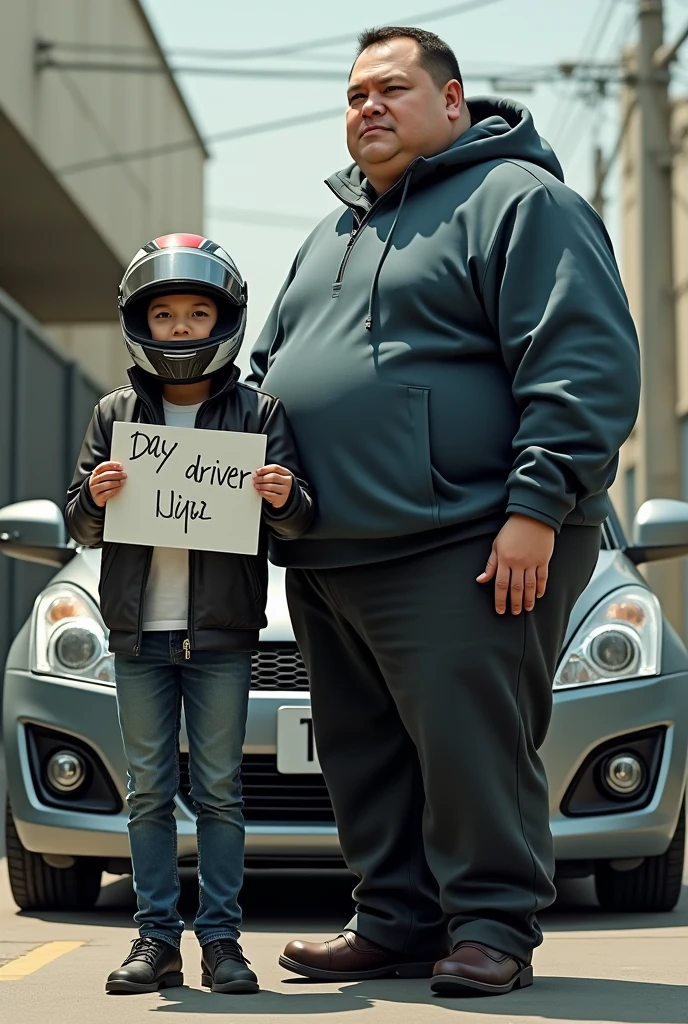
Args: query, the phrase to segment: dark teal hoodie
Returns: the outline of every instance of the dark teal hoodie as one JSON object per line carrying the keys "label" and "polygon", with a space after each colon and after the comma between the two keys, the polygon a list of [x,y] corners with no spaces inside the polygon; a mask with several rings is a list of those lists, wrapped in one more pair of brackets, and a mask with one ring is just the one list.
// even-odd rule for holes
{"label": "dark teal hoodie", "polygon": [[600,525],[608,511],[607,491],[616,474],[619,448],[630,433],[638,411],[640,375],[637,337],[608,235],[593,208],[565,185],[559,161],[535,129],[530,113],[514,101],[480,98],[468,102],[473,126],[443,153],[414,160],[395,187],[377,198],[355,164],[326,182],[343,204],[316,227],[300,250],[252,353],[250,381],[278,397],[286,409],[319,512],[311,533],[298,541],[274,542],[271,558],[281,565],[331,567],[384,560],[499,528],[509,513],[523,513],[559,529],[563,523]]}

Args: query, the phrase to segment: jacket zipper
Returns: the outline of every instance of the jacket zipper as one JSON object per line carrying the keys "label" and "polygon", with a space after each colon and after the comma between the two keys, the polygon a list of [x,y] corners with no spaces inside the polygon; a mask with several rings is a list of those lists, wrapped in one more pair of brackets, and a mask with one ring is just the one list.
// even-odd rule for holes
{"label": "jacket zipper", "polygon": [[195,592],[194,581],[195,563],[194,552],[189,550],[188,560],[189,572],[188,608],[187,629],[187,638],[183,644],[186,660],[190,660],[190,650],[192,646],[195,647],[194,626],[194,615],[193,617]]}
{"label": "jacket zipper", "polygon": [[358,233],[360,229],[362,222],[358,222],[356,213],[352,209],[352,213],[354,220],[354,225],[347,243],[343,257],[338,270],[337,275],[333,284],[333,298],[337,298],[342,286],[345,270]]}
{"label": "jacket zipper", "polygon": [[351,209],[354,223],[349,239],[333,285],[333,298],[337,298],[341,290],[345,271],[356,240],[367,225],[371,218],[383,201],[387,200],[389,196],[399,189],[405,177],[405,174],[395,185],[375,201],[363,217],[359,221],[356,208],[342,200],[330,183],[326,182],[335,195]]}

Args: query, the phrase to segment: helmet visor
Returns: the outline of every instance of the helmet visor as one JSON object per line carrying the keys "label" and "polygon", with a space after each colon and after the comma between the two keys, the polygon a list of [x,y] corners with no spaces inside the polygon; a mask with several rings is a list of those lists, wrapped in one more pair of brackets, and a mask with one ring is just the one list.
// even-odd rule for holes
{"label": "helmet visor", "polygon": [[120,305],[124,306],[134,298],[138,298],[147,292],[162,294],[167,287],[170,292],[184,290],[190,292],[211,290],[225,296],[238,306],[246,305],[246,292],[238,272],[233,273],[230,266],[207,251],[187,248],[154,251],[144,258],[128,272],[123,282],[120,297]]}

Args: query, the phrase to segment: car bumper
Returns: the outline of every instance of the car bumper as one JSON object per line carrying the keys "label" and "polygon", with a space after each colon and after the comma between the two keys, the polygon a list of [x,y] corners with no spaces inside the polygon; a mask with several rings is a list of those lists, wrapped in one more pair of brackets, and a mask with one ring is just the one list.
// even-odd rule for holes
{"label": "car bumper", "polygon": [[[546,767],[550,790],[550,819],[557,860],[620,859],[659,855],[666,851],[675,830],[686,785],[688,738],[688,673],[678,673],[637,681],[593,686],[558,692],[555,696],[552,724],[541,752]],[[633,811],[577,817],[566,816],[561,809],[564,798],[582,763],[597,747],[616,738],[653,728],[665,729],[665,737],[653,795],[646,807]]]}
{"label": "car bumper", "polygon": [[[6,673],[3,722],[8,789],[19,839],[28,850],[45,854],[122,859],[129,857],[126,802],[127,772],[119,729],[114,687],[41,676],[10,668]],[[48,807],[41,801],[33,780],[26,731],[32,724],[63,732],[87,743],[100,759],[122,802],[122,811],[113,814],[85,813]],[[340,865],[341,854],[335,825],[289,824],[274,822],[246,825],[246,862],[268,867],[286,861]],[[275,754],[278,707],[308,704],[307,692],[251,693],[244,754]],[[184,800],[178,798],[176,808],[179,860],[196,857],[195,818]],[[186,734],[182,724],[181,749],[187,750]]]}
{"label": "car bumper", "polygon": [[[551,728],[542,752],[550,785],[552,830],[557,861],[633,858],[661,854],[666,850],[674,832],[686,783],[688,739],[688,672],[646,680],[557,692]],[[4,737],[9,793],[19,837],[27,849],[45,854],[128,859],[125,763],[117,719],[115,693],[113,687],[33,675],[20,669],[8,669],[5,677]],[[571,818],[561,812],[561,802],[582,762],[598,745],[610,739],[657,725],[667,730],[655,788],[650,804],[638,811]],[[89,744],[99,756],[123,804],[117,814],[95,814],[47,807],[40,800],[33,783],[25,730],[31,723],[70,734]],[[341,855],[335,826],[279,823],[247,824],[246,856],[249,867],[294,864],[338,865]],[[244,752],[275,755],[277,710],[280,706],[308,704],[308,694],[302,692],[252,692]],[[181,798],[176,805],[180,859],[193,858],[196,852],[195,823],[191,812]]]}

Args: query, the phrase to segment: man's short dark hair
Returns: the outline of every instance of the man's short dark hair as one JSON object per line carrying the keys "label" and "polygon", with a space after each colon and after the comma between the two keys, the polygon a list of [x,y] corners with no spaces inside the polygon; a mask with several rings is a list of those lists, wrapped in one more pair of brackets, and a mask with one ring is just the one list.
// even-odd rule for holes
{"label": "man's short dark hair", "polygon": [[397,38],[411,38],[419,45],[419,62],[429,74],[440,90],[449,80],[456,79],[463,88],[463,81],[456,56],[451,48],[437,35],[428,31],[412,27],[384,26],[363,31],[358,38],[357,58],[369,47],[376,44],[386,43]]}

